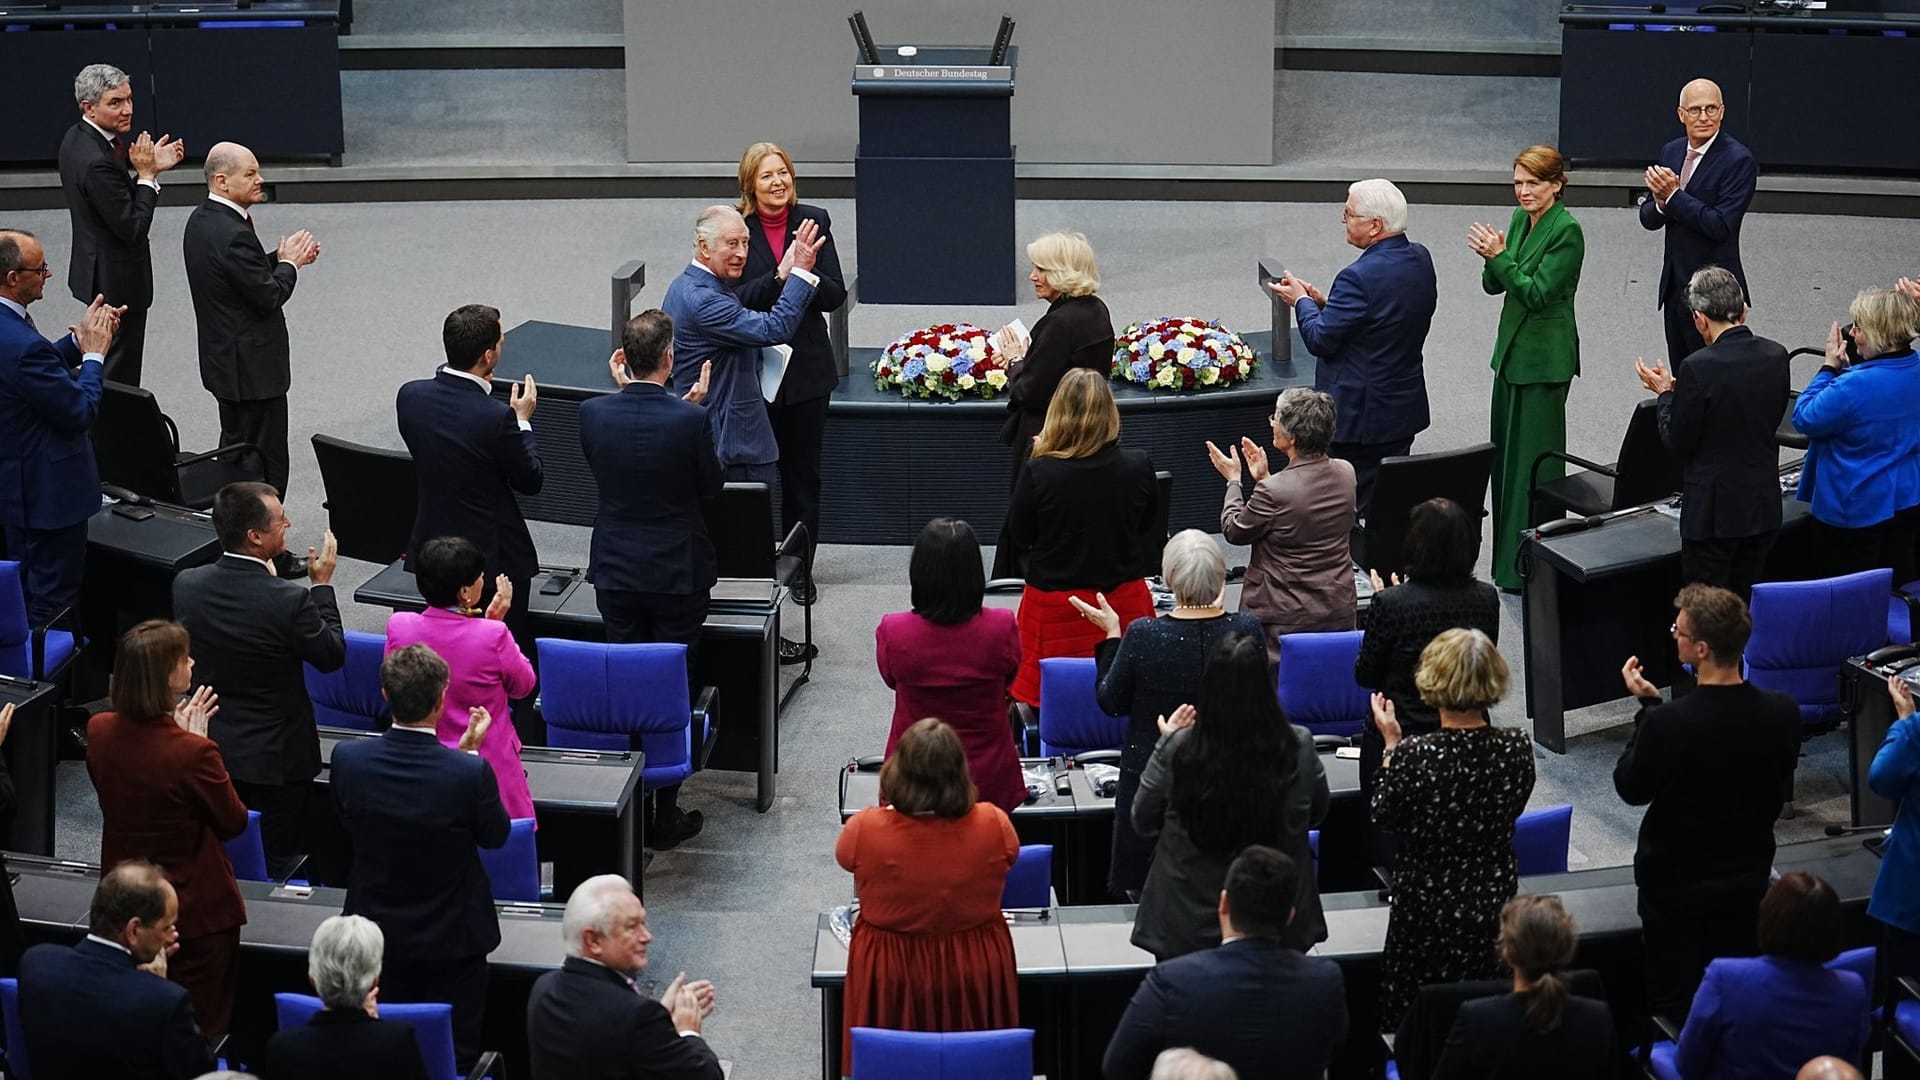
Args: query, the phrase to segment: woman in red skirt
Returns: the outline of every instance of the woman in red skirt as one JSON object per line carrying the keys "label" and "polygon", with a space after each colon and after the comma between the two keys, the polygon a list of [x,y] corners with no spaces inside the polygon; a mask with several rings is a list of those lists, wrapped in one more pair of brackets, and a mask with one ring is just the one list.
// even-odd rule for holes
{"label": "woman in red skirt", "polygon": [[1018,613],[1022,663],[1010,693],[1017,701],[1039,706],[1039,660],[1052,657],[1091,657],[1105,632],[1082,617],[1069,601],[1076,596],[1096,608],[1103,593],[1124,628],[1135,619],[1153,616],[1153,603],[1144,578],[1155,570],[1166,536],[1158,534],[1159,488],[1148,454],[1119,446],[1120,418],[1106,376],[1080,368],[1063,377],[1048,409],[1046,421],[1012,497],[1008,528],[1015,543],[1028,551],[1025,586]]}
{"label": "woman in red skirt", "polygon": [[952,728],[937,719],[923,719],[906,730],[880,772],[881,796],[891,805],[866,808],[847,821],[836,845],[836,861],[853,874],[860,910],[853,929],[846,976],[842,1068],[852,1072],[851,1029],[857,1026],[936,1033],[1018,1027],[1018,998],[1012,938],[999,906],[1006,877],[1018,856],[1019,842],[1005,811],[977,799],[961,742]]}

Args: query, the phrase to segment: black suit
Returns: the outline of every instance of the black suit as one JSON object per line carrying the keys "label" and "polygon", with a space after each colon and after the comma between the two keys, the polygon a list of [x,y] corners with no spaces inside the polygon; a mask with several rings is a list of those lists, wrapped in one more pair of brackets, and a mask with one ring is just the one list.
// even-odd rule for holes
{"label": "black suit", "polygon": [[394,727],[379,738],[346,742],[335,748],[330,767],[331,797],[352,846],[345,914],[361,914],[380,925],[385,935],[382,998],[399,1002],[444,1002],[452,1004],[457,1058],[464,1070],[478,1057],[486,996],[487,956],[500,942],[499,923],[478,848],[496,849],[506,844],[510,825],[491,766],[482,758],[442,746],[433,728],[411,730]]}
{"label": "black suit", "polygon": [[717,577],[716,559],[700,503],[719,495],[723,482],[707,410],[682,401],[657,383],[634,381],[618,393],[591,398],[581,404],[578,417],[582,450],[598,484],[599,504],[591,542],[588,578],[594,583],[609,642],[666,641],[694,644],[704,623],[710,590]]}
{"label": "black suit", "polygon": [[783,251],[773,252],[759,215],[748,215],[749,244],[747,264],[734,290],[745,308],[769,312],[780,297],[784,284],[776,275],[777,265],[803,221],[814,220],[826,241],[818,250],[813,272],[821,279],[789,343],[793,351],[778,393],[766,409],[779,451],[778,469],[781,480],[781,531],[784,536],[799,521],[807,524],[810,545],[818,542],[822,446],[830,396],[840,381],[824,315],[845,303],[846,289],[826,210],[798,203],[789,208]]}
{"label": "black suit", "polygon": [[1773,827],[1782,803],[1790,797],[1801,740],[1799,709],[1791,697],[1744,683],[1734,686],[1702,685],[1672,702],[1645,701],[1613,773],[1617,793],[1629,805],[1648,807],[1641,824],[1634,864],[1647,965],[1649,1007],[1661,1015],[1683,1020],[1709,959],[1753,954],[1755,949],[1758,904],[1768,885],[1775,852]]}
{"label": "black suit", "polygon": [[1170,1047],[1188,1046],[1232,1066],[1241,1080],[1319,1080],[1345,1041],[1348,1021],[1342,975],[1332,960],[1304,955],[1275,940],[1245,938],[1163,962],[1147,973],[1110,1040],[1101,1066],[1105,1080],[1145,1080],[1159,1052]]}
{"label": "black suit", "polygon": [[1725,587],[1747,598],[1782,520],[1775,433],[1791,384],[1787,349],[1742,325],[1729,328],[1713,344],[1689,356],[1684,377],[1658,399],[1659,429],[1664,442],[1683,465],[1681,524],[1683,574],[1687,581]]}
{"label": "black suit", "polygon": [[248,806],[261,812],[262,839],[272,869],[285,869],[298,856],[307,787],[320,770],[319,744],[312,705],[305,686],[304,663],[329,673],[345,663],[345,639],[332,585],[303,586],[271,575],[260,562],[229,554],[210,565],[182,571],[173,582],[174,617],[190,631],[196,684],[212,686],[220,697],[220,710],[210,723],[209,735],[218,745],[237,792]]}
{"label": "black suit", "polygon": [[1434,1080],[1533,1080],[1544,1076],[1563,1080],[1609,1080],[1617,1075],[1614,1025],[1606,1003],[1572,995],[1564,999],[1560,1022],[1551,1032],[1538,1032],[1525,1023],[1526,997],[1511,993],[1462,1003],[1433,1075]]}
{"label": "black suit", "polygon": [[191,214],[183,239],[183,255],[197,322],[200,371],[203,385],[219,402],[222,445],[249,443],[259,447],[266,462],[266,479],[284,495],[289,471],[286,396],[291,385],[290,348],[283,308],[297,284],[297,268],[263,248],[250,219],[209,198]]}
{"label": "black suit", "polygon": [[374,1019],[359,1009],[327,1009],[313,1015],[307,1025],[281,1029],[269,1038],[262,1076],[278,1080],[430,1080],[412,1025],[403,1021]]}
{"label": "black suit", "polygon": [[[1647,230],[1665,230],[1658,304],[1663,310],[1670,368],[1678,373],[1704,343],[1693,327],[1684,292],[1693,272],[1706,266],[1718,266],[1732,272],[1751,301],[1740,253],[1740,228],[1757,187],[1757,164],[1752,152],[1722,129],[1699,160],[1684,188],[1674,193],[1663,208],[1650,196],[1642,201],[1638,211],[1640,223]],[[1689,143],[1685,136],[1669,141],[1661,150],[1658,163],[1683,176]]]}
{"label": "black suit", "polygon": [[72,246],[67,284],[73,297],[85,305],[102,295],[110,305],[125,306],[113,344],[105,358],[106,378],[137,387],[140,383],[147,312],[154,302],[149,232],[159,192],[157,186],[138,183],[131,177],[117,147],[99,130],[84,120],[77,121],[63,137],[58,154],[59,171],[71,222]]}
{"label": "black suit", "polygon": [[702,1037],[679,1035],[667,1010],[656,1000],[639,995],[624,976],[591,961],[569,956],[559,970],[540,975],[529,996],[527,1022],[532,1080],[717,1080],[723,1075],[719,1062]]}
{"label": "black suit", "polygon": [[36,1076],[54,1078],[113,1077],[117,1080],[188,1080],[214,1068],[214,1057],[194,1022],[190,994],[185,988],[138,968],[128,951],[87,939],[72,947],[43,944],[28,950],[21,963],[19,1011],[29,1060]]}

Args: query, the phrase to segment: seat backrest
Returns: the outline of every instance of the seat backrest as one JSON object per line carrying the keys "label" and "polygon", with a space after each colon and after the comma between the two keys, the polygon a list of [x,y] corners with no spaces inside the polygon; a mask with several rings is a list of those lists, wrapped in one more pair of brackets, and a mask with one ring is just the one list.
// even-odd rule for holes
{"label": "seat backrest", "polygon": [[718,577],[771,579],[775,577],[775,534],[773,504],[769,485],[762,483],[733,482],[725,484],[719,496],[702,502],[702,511],[715,553]]}
{"label": "seat backrest", "polygon": [[1096,663],[1093,659],[1056,657],[1040,660],[1039,730],[1042,754],[1072,756],[1088,750],[1123,748],[1128,718],[1108,716],[1099,706],[1095,690],[1097,673]]}
{"label": "seat backrest", "polygon": [[175,467],[177,448],[174,435],[152,392],[139,387],[107,380],[104,384],[99,411],[90,433],[101,480],[149,497],[176,504],[180,502],[178,476]]}
{"label": "seat backrest", "polygon": [[637,734],[645,759],[645,776],[658,778],[666,768],[692,771],[691,714],[684,645],[668,643],[610,644],[542,638],[535,641],[542,680],[540,707],[552,746],[591,749],[627,749]]}
{"label": "seat backrest", "polygon": [[1838,675],[1848,658],[1872,652],[1886,644],[1886,612],[1892,586],[1892,569],[1882,568],[1838,577],[1794,582],[1770,582],[1755,585],[1751,605],[1753,630],[1745,652],[1749,680],[1758,688],[1784,692],[1796,699],[1805,722],[1820,723],[1839,706]]}
{"label": "seat backrest", "polygon": [[1786,398],[1783,413],[1776,428],[1775,441],[1778,446],[1790,449],[1806,450],[1809,446],[1809,439],[1794,426],[1792,418],[1800,391],[1789,388]]}
{"label": "seat backrest", "polygon": [[1033,1080],[1032,1029],[1016,1029],[946,1033],[895,1031],[857,1026],[850,1031],[854,1065],[851,1080],[894,1080],[909,1076],[917,1080]]}
{"label": "seat backrest", "polygon": [[1401,552],[1412,508],[1429,499],[1443,496],[1461,506],[1473,521],[1476,551],[1480,532],[1478,522],[1486,516],[1486,501],[1496,449],[1492,443],[1478,443],[1455,450],[1385,458],[1375,479],[1374,494],[1363,526],[1355,530],[1361,542],[1355,545],[1356,561],[1363,567],[1377,570],[1384,577],[1401,569]]}
{"label": "seat backrest", "polygon": [[540,899],[540,876],[533,817],[511,820],[508,841],[499,849],[480,848],[479,853],[483,868],[488,876],[493,900],[537,903]]}
{"label": "seat backrest", "polygon": [[1281,634],[1276,692],[1283,716],[1291,723],[1305,727],[1314,733],[1348,737],[1360,734],[1371,708],[1368,690],[1354,682],[1354,665],[1365,632],[1357,631]]}
{"label": "seat backrest", "polygon": [[1639,505],[1673,495],[1680,490],[1682,466],[1661,439],[1658,428],[1657,399],[1646,398],[1636,404],[1621,444],[1613,490],[1613,509],[1617,510]]}
{"label": "seat backrest", "polygon": [[264,853],[259,811],[250,809],[246,811],[247,822],[245,828],[238,836],[224,842],[223,846],[237,880],[268,881],[270,877]]}
{"label": "seat backrest", "polygon": [[1573,808],[1570,804],[1525,812],[1517,819],[1513,843],[1519,875],[1534,875],[1562,873],[1567,872],[1570,841],[1570,824]]}
{"label": "seat backrest", "polygon": [[1159,503],[1156,519],[1156,536],[1163,538],[1170,538],[1171,534],[1170,522],[1174,483],[1172,473],[1165,469],[1156,471]]}
{"label": "seat backrest", "polygon": [[[420,1051],[431,1080],[459,1080],[460,1074],[455,1063],[451,1005],[440,1003],[393,1003],[382,1001],[379,1007],[381,1019],[403,1021],[413,1026]],[[325,1007],[319,998],[307,994],[274,993],[278,1028],[288,1028],[304,1025]]]}
{"label": "seat backrest", "polygon": [[408,452],[371,447],[316,433],[311,440],[325,489],[328,526],[335,534],[340,556],[386,565],[403,556],[407,551],[417,510],[416,469]]}
{"label": "seat backrest", "polygon": [[3,1016],[6,1041],[5,1059],[8,1075],[16,1080],[31,1080],[26,1042],[20,1018],[18,981],[14,978],[0,978],[0,1016]]}
{"label": "seat backrest", "polygon": [[1016,862],[1007,875],[1001,901],[1002,909],[1046,908],[1051,906],[1052,862],[1053,846],[1047,844],[1021,845]]}
{"label": "seat backrest", "polygon": [[379,673],[385,650],[385,635],[346,629],[346,662],[340,670],[325,674],[310,665],[304,665],[305,685],[314,708],[315,722],[320,726],[377,731],[390,721],[390,713],[381,686]]}
{"label": "seat backrest", "polygon": [[0,560],[0,674],[23,679],[32,679],[31,633],[23,589],[23,581],[19,561]]}

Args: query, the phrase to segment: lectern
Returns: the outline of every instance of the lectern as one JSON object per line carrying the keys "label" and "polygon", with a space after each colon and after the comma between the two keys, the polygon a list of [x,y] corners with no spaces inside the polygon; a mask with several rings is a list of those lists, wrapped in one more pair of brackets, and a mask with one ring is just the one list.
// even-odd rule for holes
{"label": "lectern", "polygon": [[881,46],[878,64],[856,64],[851,88],[859,103],[859,139],[855,160],[858,261],[862,304],[1008,305],[1016,302],[1018,274],[1014,213],[1014,163],[1009,120],[1018,47],[1010,49],[1003,65],[991,65],[989,47],[925,47],[904,58],[896,46]]}

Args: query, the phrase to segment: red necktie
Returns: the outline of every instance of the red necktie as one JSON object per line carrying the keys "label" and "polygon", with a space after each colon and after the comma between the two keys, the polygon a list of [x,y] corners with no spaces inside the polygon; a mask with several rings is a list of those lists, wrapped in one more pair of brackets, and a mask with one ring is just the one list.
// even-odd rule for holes
{"label": "red necktie", "polygon": [[128,153],[125,140],[119,137],[116,137],[111,140],[117,162],[124,166],[128,160]]}

